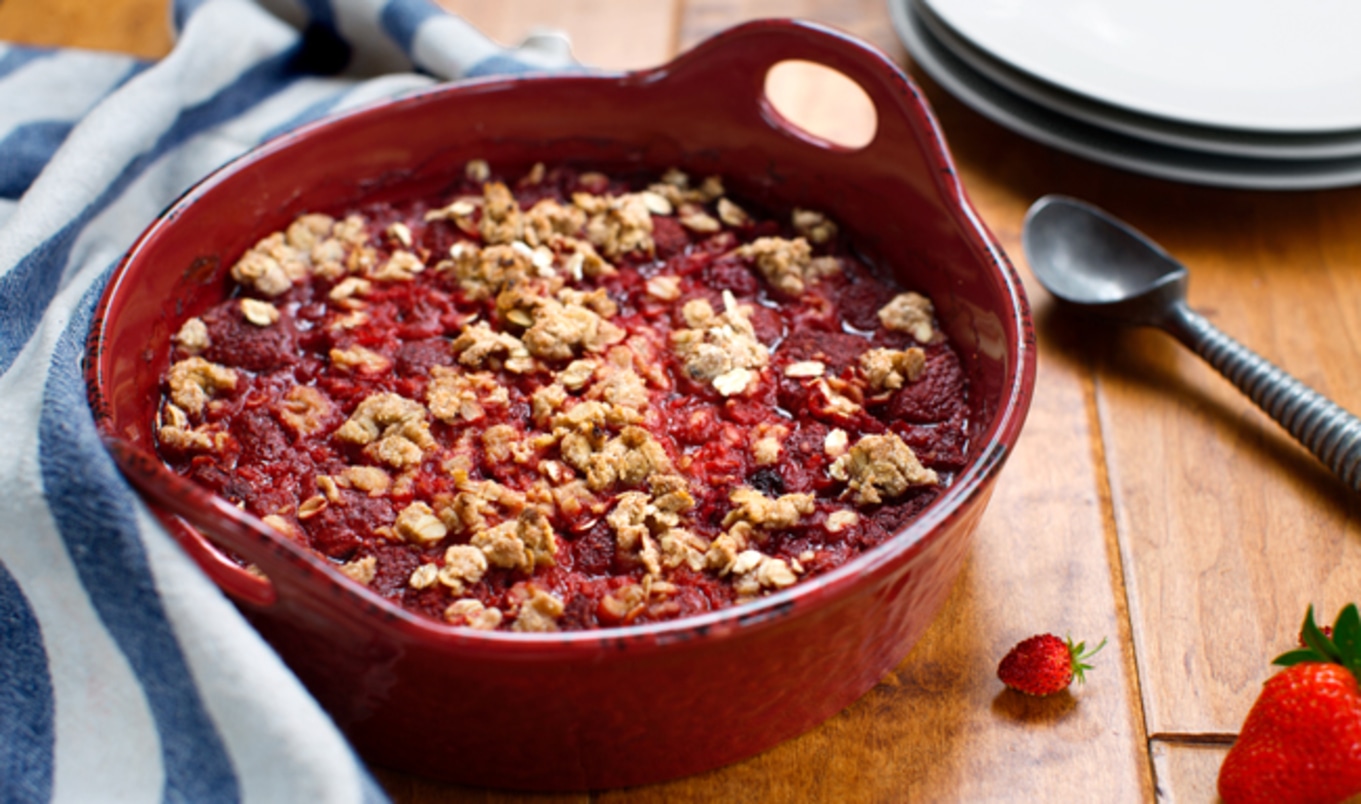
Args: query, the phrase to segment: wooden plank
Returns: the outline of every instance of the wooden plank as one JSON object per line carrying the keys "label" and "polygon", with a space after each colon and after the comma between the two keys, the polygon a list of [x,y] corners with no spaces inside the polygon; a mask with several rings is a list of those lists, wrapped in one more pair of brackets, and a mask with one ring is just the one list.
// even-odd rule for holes
{"label": "wooden plank", "polygon": [[1226,744],[1152,740],[1150,749],[1156,781],[1157,801],[1161,804],[1202,804],[1219,801],[1216,786],[1219,769],[1230,746]]}
{"label": "wooden plank", "polygon": [[[1100,393],[1103,430],[1108,438],[1113,491],[1129,577],[1131,604],[1146,693],[1150,733],[1234,733],[1272,669],[1271,659],[1294,644],[1305,608],[1312,603],[1327,621],[1361,589],[1361,542],[1357,530],[1358,500],[1231,385],[1203,363],[1158,332],[1127,333],[1113,339],[1093,331],[1092,342],[1110,344],[1101,354]],[[1346,251],[1335,255],[1319,247],[1318,221],[1361,213],[1361,195],[1353,191],[1332,195],[1337,217],[1274,197],[1226,198],[1207,193],[1195,209],[1126,204],[1127,212],[1182,256],[1191,271],[1191,302],[1217,325],[1334,397],[1341,404],[1361,411],[1361,378],[1348,369],[1357,347],[1345,334],[1356,331],[1356,297],[1342,294],[1361,283],[1361,268]],[[1218,236],[1191,235],[1178,212],[1193,217]]]}
{"label": "wooden plank", "polygon": [[[658,802],[745,801],[931,801],[936,802],[1085,800],[1109,802],[1140,802],[1151,798],[1151,785],[1119,651],[1106,655],[1088,685],[1069,694],[1037,700],[1004,690],[993,674],[999,655],[1007,650],[1014,634],[1000,635],[1005,626],[987,621],[1005,605],[1004,590],[990,590],[989,603],[977,601],[979,587],[991,585],[998,564],[1007,563],[1002,547],[1012,545],[1010,529],[985,526],[972,560],[941,617],[907,659],[866,696],[815,730],[746,762],[703,775],[640,789],[601,794],[602,801]],[[1042,599],[1034,618],[1054,622],[1065,615],[1046,612]],[[1010,507],[1001,498],[988,516],[992,522]],[[1036,570],[1049,572],[1043,557],[1027,556]]]}
{"label": "wooden plank", "polygon": [[0,39],[10,42],[41,46],[67,46],[123,52],[145,58],[158,58],[169,52],[172,42],[168,0],[119,0],[111,7],[107,2],[92,3],[87,0],[8,0],[0,3]]}
{"label": "wooden plank", "polygon": [[644,2],[621,2],[614,0],[440,0],[440,5],[458,14],[492,38],[506,45],[518,43],[535,27],[554,28],[567,34],[571,40],[574,54],[583,64],[602,69],[635,69],[656,66],[674,54],[676,41],[675,23],[681,0],[648,0]]}
{"label": "wooden plank", "polygon": [[835,27],[859,37],[896,56],[903,51],[890,23],[884,0],[686,0],[679,28],[679,41],[681,49],[687,48],[740,21],[762,18],[798,18],[812,20]]}
{"label": "wooden plank", "polygon": [[[1328,619],[1361,588],[1358,500],[1212,369],[1161,332],[1111,329],[1054,310],[1043,290],[1031,294],[1046,360],[1069,359],[1094,365],[1099,401],[1099,441],[1105,443],[1149,733],[1158,734],[1234,734],[1271,669],[1269,660],[1292,644],[1305,608],[1311,602]],[[1077,196],[1117,213],[1158,240],[1191,269],[1190,303],[1215,323],[1354,411],[1361,410],[1361,379],[1352,369],[1361,339],[1361,313],[1354,301],[1361,286],[1361,238],[1351,223],[1361,211],[1361,194],[1355,188],[1316,194],[1247,193],[1175,184],[1107,168],[1033,144],[968,110],[917,72],[954,147],[961,174],[990,226],[1018,225],[1026,202],[1048,192]]]}
{"label": "wooden plank", "polygon": [[[1157,801],[1161,804],[1204,804],[1208,802],[1219,802],[1216,786],[1219,770],[1230,748],[1229,744],[1192,742],[1176,740],[1153,740],[1151,746],[1157,782]],[[1357,794],[1337,804],[1361,804],[1361,794]]]}
{"label": "wooden plank", "polygon": [[[1304,609],[1311,601],[1328,619],[1361,588],[1357,496],[1344,491],[1330,475],[1215,372],[1160,332],[1113,331],[1055,310],[1041,289],[1032,294],[1045,360],[1065,359],[1094,365],[1100,423],[1097,442],[1105,443],[1149,733],[1195,737],[1234,734],[1271,669],[1270,659],[1292,645]],[[1191,303],[1211,320],[1353,410],[1361,410],[1361,379],[1351,370],[1361,337],[1356,295],[1361,285],[1361,239],[1351,223],[1361,211],[1361,196],[1355,188],[1314,194],[1249,193],[1187,186],[1124,173],[1038,146],[980,117],[917,73],[954,147],[962,177],[992,227],[1017,226],[1026,202],[1048,192],[1078,196],[1113,211],[1155,237],[1191,267]]]}

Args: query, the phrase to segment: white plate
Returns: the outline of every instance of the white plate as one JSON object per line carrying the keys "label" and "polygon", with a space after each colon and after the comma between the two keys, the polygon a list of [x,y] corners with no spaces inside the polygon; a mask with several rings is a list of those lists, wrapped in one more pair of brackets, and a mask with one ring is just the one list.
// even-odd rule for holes
{"label": "white plate", "polygon": [[1357,40],[1361,27],[1361,3],[1354,0],[926,0],[933,12],[984,51],[1029,74],[1088,97],[1145,114],[1197,125],[1271,132],[1317,133],[1361,128],[1361,63]]}
{"label": "white plate", "polygon": [[1205,185],[1246,189],[1297,190],[1348,186],[1361,183],[1361,158],[1317,160],[1282,160],[1235,158],[1158,145],[1082,122],[1035,104],[999,86],[966,65],[932,37],[911,7],[913,0],[888,0],[895,28],[915,62],[942,87],[981,114],[1033,140],[1094,161],[1161,178]]}
{"label": "white plate", "polygon": [[974,70],[1006,89],[1028,100],[1082,121],[1160,144],[1230,156],[1276,159],[1320,159],[1361,156],[1361,131],[1320,134],[1267,133],[1237,129],[1226,129],[1192,125],[1139,114],[1076,94],[1015,69],[978,48],[955,31],[932,11],[925,0],[912,0],[914,13],[936,41]]}

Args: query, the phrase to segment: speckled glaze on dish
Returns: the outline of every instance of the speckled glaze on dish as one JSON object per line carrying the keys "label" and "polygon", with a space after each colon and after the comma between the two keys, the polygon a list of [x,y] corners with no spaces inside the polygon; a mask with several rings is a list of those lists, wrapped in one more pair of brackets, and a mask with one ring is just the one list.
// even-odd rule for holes
{"label": "speckled glaze on dish", "polygon": [[[499,78],[437,88],[299,129],[238,159],[190,191],[144,234],[110,282],[91,331],[86,370],[94,414],[118,463],[180,542],[275,647],[367,759],[379,765],[464,784],[546,790],[586,789],[646,784],[740,760],[812,727],[854,701],[906,655],[941,607],[965,556],[994,481],[1020,431],[1034,384],[1035,346],[1022,284],[965,197],[937,126],[918,91],[887,57],[845,34],[803,22],[770,19],[733,28],[656,70],[625,74]],[[940,321],[966,363],[973,403],[970,463],[947,492],[899,535],[836,570],[748,604],[679,621],[586,632],[538,634],[469,631],[418,617],[345,578],[330,565],[229,504],[173,474],[153,455],[158,380],[168,364],[168,340],[180,323],[225,296],[231,262],[255,241],[305,211],[339,211],[363,201],[438,192],[470,158],[485,158],[500,170],[541,161],[613,170],[681,168],[694,175],[722,174],[732,195],[772,207],[814,206],[834,217],[866,257],[933,298]],[[789,126],[765,99],[763,85],[769,67],[794,58],[838,69],[866,89],[879,117],[875,139],[863,149],[838,148]],[[208,538],[263,569],[268,582],[251,575],[214,549]]]}

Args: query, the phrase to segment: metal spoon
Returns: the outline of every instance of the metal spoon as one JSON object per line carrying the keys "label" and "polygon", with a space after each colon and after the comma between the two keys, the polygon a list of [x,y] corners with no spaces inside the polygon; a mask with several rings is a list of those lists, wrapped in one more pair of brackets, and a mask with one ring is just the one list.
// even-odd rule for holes
{"label": "metal spoon", "polygon": [[1187,269],[1141,233],[1099,209],[1072,198],[1050,195],[1037,200],[1027,213],[1023,229],[1023,248],[1034,275],[1056,298],[1118,322],[1162,328],[1197,353],[1247,395],[1354,490],[1361,491],[1361,421],[1354,416],[1216,328],[1186,305]]}

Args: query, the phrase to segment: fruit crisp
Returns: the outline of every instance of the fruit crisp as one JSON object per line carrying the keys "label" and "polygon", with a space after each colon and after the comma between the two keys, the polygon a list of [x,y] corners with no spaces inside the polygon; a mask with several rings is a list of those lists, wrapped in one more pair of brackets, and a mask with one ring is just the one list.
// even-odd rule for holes
{"label": "fruit crisp", "polygon": [[775,216],[727,196],[718,176],[696,181],[676,169],[650,181],[538,165],[516,180],[499,179],[478,159],[442,198],[367,205],[343,215],[306,214],[256,244],[232,267],[233,296],[184,323],[175,336],[158,423],[160,449],[170,465],[335,563],[341,573],[411,610],[471,628],[528,631],[587,629],[672,619],[725,607],[797,584],[881,543],[939,495],[966,461],[968,404],[962,363],[935,323],[930,299],[887,282],[854,255],[828,216],[806,208]]}

